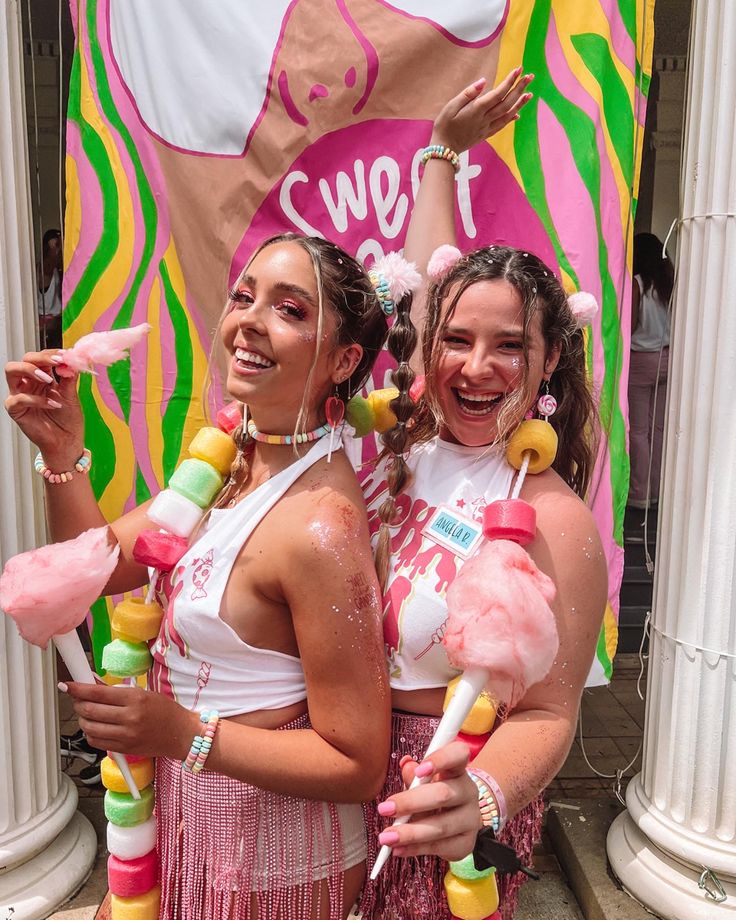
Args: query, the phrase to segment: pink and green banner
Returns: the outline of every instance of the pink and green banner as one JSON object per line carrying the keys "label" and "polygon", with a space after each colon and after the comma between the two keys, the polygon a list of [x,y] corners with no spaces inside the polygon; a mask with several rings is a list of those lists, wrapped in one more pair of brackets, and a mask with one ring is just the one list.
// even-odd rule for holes
{"label": "pink and green banner", "polygon": [[[622,528],[628,483],[626,394],[631,241],[653,38],[652,4],[641,0],[278,0],[256,5],[230,0],[209,4],[186,0],[70,0],[76,32],[68,117],[64,308],[65,345],[90,331],[150,322],[154,331],[132,358],[81,382],[89,445],[94,449],[93,484],[106,516],[114,517],[162,488],[203,419],[202,392],[212,333],[229,284],[262,238],[287,229],[325,236],[367,260],[403,246],[419,173],[419,155],[430,134],[432,118],[448,97],[482,74],[494,82],[519,63],[534,75],[534,97],[517,123],[463,157],[457,180],[457,218],[463,248],[501,242],[532,250],[559,271],[568,288],[592,291],[602,306],[589,340],[589,361],[599,399],[604,434],[590,500],[606,545],[611,597],[591,682],[608,680],[617,639],[618,594],[623,570]],[[97,650],[110,638],[106,607],[102,602],[94,612],[93,641]],[[390,364],[382,359],[373,380],[382,386]]]}

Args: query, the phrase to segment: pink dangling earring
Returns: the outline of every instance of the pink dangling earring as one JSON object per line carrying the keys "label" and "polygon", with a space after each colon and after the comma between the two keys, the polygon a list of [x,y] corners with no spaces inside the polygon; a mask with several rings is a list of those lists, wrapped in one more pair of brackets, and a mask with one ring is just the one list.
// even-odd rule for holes
{"label": "pink dangling earring", "polygon": [[554,414],[557,408],[557,400],[549,393],[549,380],[543,380],[542,392],[537,401],[537,410],[542,417],[548,422],[550,417]]}
{"label": "pink dangling earring", "polygon": [[325,412],[326,420],[330,428],[330,439],[328,451],[327,462],[331,462],[331,457],[334,447],[334,439],[337,426],[343,421],[345,410],[345,403],[338,395],[328,397],[325,404]]}

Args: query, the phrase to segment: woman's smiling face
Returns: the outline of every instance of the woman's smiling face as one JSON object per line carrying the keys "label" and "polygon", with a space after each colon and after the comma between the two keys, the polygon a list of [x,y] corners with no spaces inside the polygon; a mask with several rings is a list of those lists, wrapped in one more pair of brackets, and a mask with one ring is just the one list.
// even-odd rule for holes
{"label": "woman's smiling face", "polygon": [[319,319],[319,295],[311,257],[303,247],[293,242],[281,242],[267,246],[257,254],[240,277],[230,295],[227,313],[221,327],[222,340],[230,358],[227,369],[227,389],[234,398],[247,404],[258,427],[266,432],[288,434],[293,431],[304,397],[308,377],[314,363],[312,398],[307,400],[312,423],[322,391],[330,392],[335,368],[335,347],[336,317],[328,304],[324,305],[319,353],[315,364]]}
{"label": "woman's smiling face", "polygon": [[[498,413],[504,401],[523,384],[528,360],[528,391],[536,397],[544,378],[548,379],[558,362],[558,349],[548,351],[542,334],[540,310],[535,311],[526,333],[526,357],[524,351],[524,310],[522,300],[516,289],[503,279],[477,281],[463,292],[450,319],[439,330],[438,355],[435,374],[435,387],[441,412],[440,436],[445,440],[470,446],[482,446],[492,443],[498,435]],[[454,296],[452,289],[441,308],[446,311]]]}

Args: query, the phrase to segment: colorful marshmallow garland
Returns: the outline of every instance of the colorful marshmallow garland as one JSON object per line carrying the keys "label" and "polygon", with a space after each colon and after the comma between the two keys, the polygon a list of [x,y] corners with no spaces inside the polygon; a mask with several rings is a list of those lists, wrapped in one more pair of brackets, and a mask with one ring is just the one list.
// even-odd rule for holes
{"label": "colorful marshmallow garland", "polygon": [[[231,434],[240,422],[238,404],[231,404],[217,416],[219,428],[207,427],[200,430],[189,446],[190,458],[183,461],[172,476],[167,489],[160,493],[148,509],[148,517],[165,532],[143,531],[137,540],[133,552],[135,560],[154,569],[146,599],[128,598],[116,605],[111,622],[114,638],[103,650],[102,665],[109,675],[108,682],[134,679],[148,670],[152,662],[148,643],[158,635],[164,609],[154,600],[155,586],[160,572],[170,571],[186,550],[189,538],[219,491],[235,457],[236,449]],[[113,761],[107,756],[101,763],[102,781],[107,790],[105,797],[105,813],[108,820],[108,884],[111,894],[111,915],[114,920],[158,920],[160,902],[159,869],[155,844],[154,789],[154,759],[127,757],[132,774],[141,792],[141,800],[135,800],[129,793],[123,778]],[[205,712],[201,717],[205,724],[202,734],[196,737],[182,769],[196,774],[203,768],[218,724],[217,712]]]}

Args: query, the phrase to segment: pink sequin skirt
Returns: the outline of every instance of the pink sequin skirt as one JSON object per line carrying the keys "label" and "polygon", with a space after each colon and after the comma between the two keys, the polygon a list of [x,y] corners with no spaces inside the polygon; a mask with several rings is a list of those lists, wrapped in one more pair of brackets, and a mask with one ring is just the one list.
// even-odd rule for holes
{"label": "pink sequin skirt", "polygon": [[[448,864],[435,856],[390,858],[375,882],[367,881],[360,906],[364,920],[448,920],[452,916],[447,905],[443,882]],[[366,808],[369,846],[368,867],[372,865],[377,853],[377,836],[391,821],[378,816],[376,804],[404,788],[399,763],[402,757],[408,754],[417,761],[421,760],[439,722],[438,718],[395,712],[392,721],[391,757],[386,783],[377,801]],[[534,844],[541,836],[543,808],[542,796],[540,796],[508,822],[498,839],[514,847],[524,865],[530,866]],[[503,920],[512,920],[516,908],[519,890],[526,879],[523,874],[497,876],[500,899],[500,910]]]}
{"label": "pink sequin skirt", "polygon": [[[279,795],[216,773],[204,771],[196,775],[183,771],[179,761],[158,757],[156,772],[156,807],[162,891],[160,920],[270,920],[305,920],[321,910],[320,898],[329,897],[329,920],[342,920],[345,910],[343,903],[343,873],[366,858],[366,837],[361,806],[330,803]],[[282,728],[289,730],[310,727],[306,714]],[[326,879],[326,896],[323,885],[313,884]]]}

